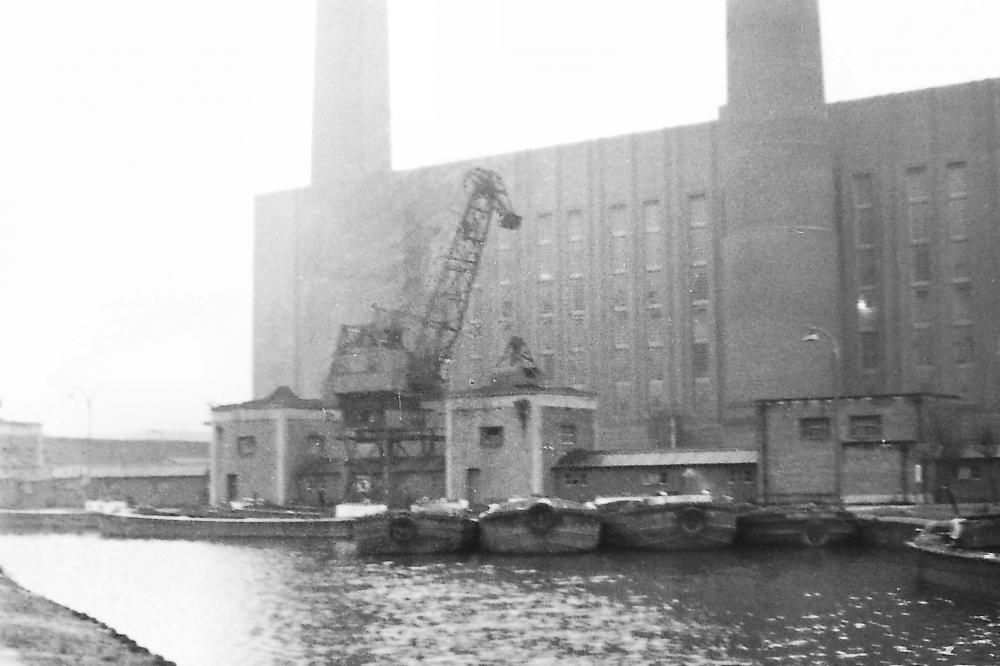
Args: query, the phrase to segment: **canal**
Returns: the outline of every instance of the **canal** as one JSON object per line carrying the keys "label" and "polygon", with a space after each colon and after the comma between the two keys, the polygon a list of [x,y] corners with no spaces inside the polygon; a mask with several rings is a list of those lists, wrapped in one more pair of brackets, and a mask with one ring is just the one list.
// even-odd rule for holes
{"label": "canal", "polygon": [[183,666],[265,664],[564,664],[1000,664],[1000,604],[961,599],[915,585],[909,553],[883,550],[735,550],[689,553],[604,553],[567,557],[506,557],[486,555],[358,558],[346,545],[320,541],[254,544],[102,539],[92,535],[0,535],[0,565],[15,581],[60,603],[98,618],[147,648]]}

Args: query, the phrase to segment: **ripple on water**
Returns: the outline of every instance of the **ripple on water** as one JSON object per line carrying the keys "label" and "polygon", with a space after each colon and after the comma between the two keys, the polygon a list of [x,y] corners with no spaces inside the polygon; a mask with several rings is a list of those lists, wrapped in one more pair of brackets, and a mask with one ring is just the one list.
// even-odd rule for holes
{"label": "ripple on water", "polygon": [[514,558],[486,557],[363,559],[316,543],[248,545],[142,541],[113,541],[64,535],[49,537],[0,537],[0,564],[24,584],[111,624],[154,651],[185,665],[342,663],[532,664],[937,663],[999,663],[1000,607],[947,598],[913,587],[905,559],[886,553],[729,552],[686,554],[602,554],[563,558]]}

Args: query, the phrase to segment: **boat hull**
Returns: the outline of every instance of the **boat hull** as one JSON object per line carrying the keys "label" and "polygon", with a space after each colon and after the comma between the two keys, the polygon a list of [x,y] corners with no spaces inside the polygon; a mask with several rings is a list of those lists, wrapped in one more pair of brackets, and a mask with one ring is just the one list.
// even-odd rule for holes
{"label": "boat hull", "polygon": [[601,517],[603,524],[602,546],[609,548],[623,548],[669,550],[687,550],[729,547],[735,539],[738,513],[735,508],[710,504],[634,504],[601,508]]}
{"label": "boat hull", "polygon": [[364,516],[354,519],[354,538],[357,554],[424,554],[458,552],[470,549],[475,545],[477,525],[472,516],[441,513],[418,513],[406,511],[392,511],[385,513]]}
{"label": "boat hull", "polygon": [[912,542],[907,545],[917,553],[917,579],[922,583],[944,588],[980,598],[1000,600],[1000,554],[989,551],[976,551],[948,546],[942,543],[922,543]]}
{"label": "boat hull", "polygon": [[776,506],[756,509],[742,514],[737,518],[737,542],[746,545],[776,545],[817,547],[848,542],[857,536],[857,521],[851,512],[835,508],[809,507],[784,507]]}
{"label": "boat hull", "polygon": [[600,542],[601,520],[596,510],[589,510],[551,506],[547,504],[536,504],[521,509],[480,515],[480,547],[487,552],[510,554],[563,554],[588,552],[596,550]]}
{"label": "boat hull", "polygon": [[338,518],[295,517],[279,518],[256,517],[236,518],[195,517],[163,515],[116,514],[100,514],[97,520],[102,537],[117,538],[172,539],[207,540],[224,539],[290,539],[313,538],[343,539],[351,537],[352,521]]}

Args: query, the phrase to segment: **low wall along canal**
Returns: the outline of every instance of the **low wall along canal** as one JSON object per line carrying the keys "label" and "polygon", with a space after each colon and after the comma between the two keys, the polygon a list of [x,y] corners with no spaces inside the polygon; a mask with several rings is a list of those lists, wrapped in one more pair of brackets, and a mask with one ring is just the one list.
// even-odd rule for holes
{"label": "low wall along canal", "polygon": [[438,658],[438,663],[710,664],[807,663],[1000,663],[1000,605],[955,597],[915,584],[911,554],[903,550],[854,547],[835,549],[732,549],[685,553],[600,552],[568,557],[493,556],[476,553],[456,556],[358,557],[342,543],[322,540],[242,543],[102,539],[94,534],[0,535],[0,566],[18,583],[63,605],[96,618],[156,654],[180,665],[302,663],[397,664]]}

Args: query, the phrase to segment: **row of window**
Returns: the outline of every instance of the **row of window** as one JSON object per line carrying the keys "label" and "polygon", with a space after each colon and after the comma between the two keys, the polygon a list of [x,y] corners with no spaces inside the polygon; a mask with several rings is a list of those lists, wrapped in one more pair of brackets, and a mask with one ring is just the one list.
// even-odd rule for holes
{"label": "row of window", "polygon": [[[854,440],[875,441],[883,439],[883,427],[881,415],[855,415],[849,417],[848,428],[848,437]],[[801,440],[829,440],[832,436],[832,428],[831,417],[805,417],[799,419],[799,434]]]}
{"label": "row of window", "polygon": [[[971,282],[971,247],[968,208],[968,187],[967,164],[961,161],[945,164],[941,212],[947,242],[941,249],[941,276],[947,283],[941,294],[944,313],[951,313],[951,332],[952,361],[957,364],[967,364],[973,360],[974,342],[972,325],[973,297]],[[932,202],[929,170],[925,165],[907,168],[903,176],[903,194],[906,225],[910,250],[912,350],[914,363],[919,366],[933,365],[935,358],[930,327],[934,266],[933,240],[937,212]],[[876,369],[882,361],[878,311],[879,295],[882,291],[883,231],[874,176],[871,172],[853,174],[853,203],[856,232],[857,278],[859,287],[858,319],[862,368]]]}
{"label": "row of window", "polygon": [[[331,458],[335,453],[331,448],[331,444],[324,436],[314,433],[310,433],[305,438],[305,445],[307,453],[313,456]],[[259,447],[257,437],[252,435],[244,435],[236,437],[236,451],[238,456],[242,458],[250,458],[256,456]]]}
{"label": "row of window", "polygon": [[[483,426],[479,428],[479,443],[482,448],[501,448],[504,444],[504,428],[501,426]],[[578,443],[578,433],[576,424],[560,424],[558,429],[559,443],[565,447],[570,449],[576,447]]]}

